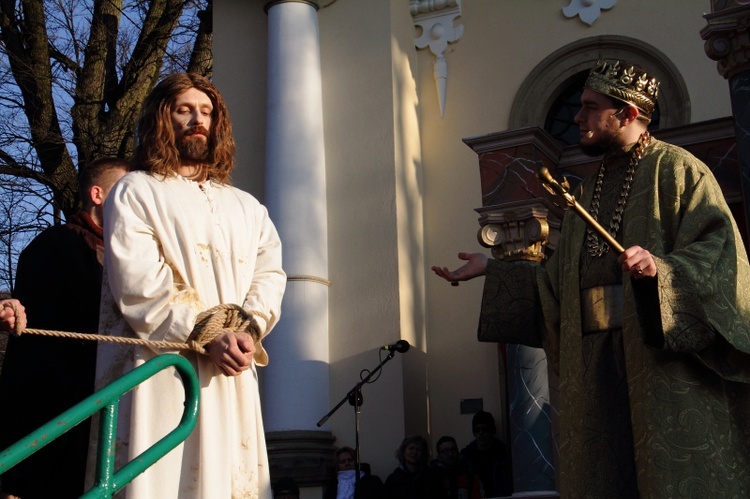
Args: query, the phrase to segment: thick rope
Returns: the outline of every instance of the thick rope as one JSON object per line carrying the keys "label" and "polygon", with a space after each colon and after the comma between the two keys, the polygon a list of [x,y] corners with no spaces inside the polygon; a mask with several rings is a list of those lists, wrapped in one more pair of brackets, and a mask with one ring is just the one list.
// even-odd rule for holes
{"label": "thick rope", "polygon": [[[238,305],[230,304],[221,304],[198,315],[195,326],[193,330],[185,343],[147,340],[136,338],[59,331],[27,328],[21,328],[18,319],[11,334],[18,336],[25,333],[51,337],[58,337],[136,345],[165,349],[191,350],[201,354],[206,354],[205,346],[225,329],[230,329],[236,332],[245,332],[252,335],[256,343],[259,338],[259,328],[254,317]],[[2,307],[9,307],[13,309],[16,319],[20,315],[16,305],[11,301],[2,302]]]}

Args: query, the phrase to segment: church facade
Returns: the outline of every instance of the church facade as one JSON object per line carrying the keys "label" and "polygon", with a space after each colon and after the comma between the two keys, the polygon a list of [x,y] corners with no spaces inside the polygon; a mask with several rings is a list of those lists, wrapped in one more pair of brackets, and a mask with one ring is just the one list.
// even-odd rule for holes
{"label": "church facade", "polygon": [[[662,82],[653,135],[691,150],[715,171],[741,229],[746,226],[742,171],[747,171],[750,149],[746,133],[749,71],[747,34],[750,6],[734,0],[662,0],[656,2],[601,0],[214,0],[214,80],[228,102],[238,147],[234,184],[255,194],[268,208],[282,238],[289,284],[280,323],[266,341],[270,364],[262,369],[264,417],[274,478],[293,475],[311,498],[321,496],[332,471],[333,448],[359,444],[362,459],[383,479],[398,465],[393,454],[405,435],[422,434],[434,445],[442,435],[452,435],[462,447],[472,441],[471,418],[479,408],[494,413],[500,438],[512,443],[516,492],[555,491],[555,381],[547,376],[544,354],[477,338],[482,279],[452,287],[430,273],[430,265],[458,266],[458,251],[484,251],[500,259],[541,259],[553,248],[562,208],[535,178],[540,165],[576,183],[597,161],[580,153],[576,128],[573,120],[583,76],[599,58],[618,58],[642,65]],[[403,339],[411,346],[405,351],[380,349]]]}

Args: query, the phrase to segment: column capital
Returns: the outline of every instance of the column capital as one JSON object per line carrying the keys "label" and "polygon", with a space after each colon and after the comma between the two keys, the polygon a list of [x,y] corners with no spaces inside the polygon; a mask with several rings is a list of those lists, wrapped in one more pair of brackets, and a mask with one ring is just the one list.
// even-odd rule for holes
{"label": "column capital", "polygon": [[288,3],[302,3],[307,4],[313,7],[316,11],[319,10],[318,0],[268,0],[264,6],[264,12],[268,13],[269,9],[277,4]]}
{"label": "column capital", "polygon": [[[750,6],[734,3],[729,6],[704,15],[707,25],[701,30],[700,35],[705,42],[704,47],[707,56],[711,59],[717,61],[717,69],[720,74],[727,79],[750,69]],[[712,7],[716,8],[716,2]]]}
{"label": "column capital", "polygon": [[559,235],[560,221],[554,217],[550,218],[551,204],[546,199],[538,198],[523,201],[519,201],[484,207],[476,210],[480,215],[479,222],[481,227],[478,233],[478,240],[483,246],[491,248],[493,256],[499,260],[510,261],[517,261],[521,260],[543,262],[547,257],[546,248],[553,250],[556,246]]}

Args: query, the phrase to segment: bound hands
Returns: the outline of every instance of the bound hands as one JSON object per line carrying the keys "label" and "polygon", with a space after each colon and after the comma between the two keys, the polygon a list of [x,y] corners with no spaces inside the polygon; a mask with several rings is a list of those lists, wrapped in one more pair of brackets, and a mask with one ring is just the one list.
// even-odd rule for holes
{"label": "bound hands", "polygon": [[[0,304],[0,331],[12,331],[15,329],[17,320],[21,330],[26,329],[26,318],[25,309],[17,299],[5,299]],[[11,305],[14,305],[18,311],[18,316],[17,318]]]}
{"label": "bound hands", "polygon": [[466,253],[462,252],[458,254],[458,258],[467,262],[466,264],[451,272],[447,267],[440,267],[434,266],[430,268],[439,276],[449,282],[454,286],[458,286],[460,281],[466,281],[479,276],[485,275],[488,261],[488,257],[481,253]]}
{"label": "bound hands", "polygon": [[632,246],[619,255],[618,260],[622,267],[623,272],[627,272],[632,279],[638,280],[647,277],[656,277],[657,273],[657,269],[655,261],[649,251],[639,246]]}
{"label": "bound hands", "polygon": [[238,376],[251,367],[256,349],[254,340],[250,334],[242,332],[236,332],[230,329],[226,329],[206,345],[206,349],[211,360],[226,376]]}

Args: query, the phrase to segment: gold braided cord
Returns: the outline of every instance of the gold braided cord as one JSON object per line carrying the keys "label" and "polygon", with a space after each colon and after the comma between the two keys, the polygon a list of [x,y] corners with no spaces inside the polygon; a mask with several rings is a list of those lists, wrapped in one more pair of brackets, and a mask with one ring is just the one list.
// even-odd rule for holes
{"label": "gold braided cord", "polygon": [[[51,337],[58,337],[144,346],[162,349],[191,350],[201,354],[207,353],[204,346],[226,329],[230,329],[236,332],[245,332],[251,334],[257,343],[259,336],[259,329],[257,323],[252,315],[237,305],[231,304],[221,304],[198,315],[196,325],[185,343],[175,342],[157,341],[135,338],[103,335],[27,328],[23,330],[17,320],[12,335],[19,336],[25,333]],[[15,316],[19,318],[19,312],[14,302],[2,302],[2,306],[12,308]]]}
{"label": "gold braided cord", "polygon": [[295,276],[287,276],[287,281],[291,282],[294,281],[306,281],[319,283],[329,287],[332,285],[331,281],[320,277],[308,275],[299,275]]}

